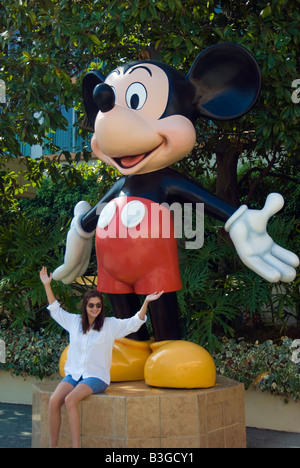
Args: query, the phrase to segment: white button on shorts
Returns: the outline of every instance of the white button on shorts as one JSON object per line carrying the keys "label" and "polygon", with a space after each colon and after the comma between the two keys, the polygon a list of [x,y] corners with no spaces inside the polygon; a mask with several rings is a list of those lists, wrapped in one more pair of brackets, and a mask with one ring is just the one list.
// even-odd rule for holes
{"label": "white button on shorts", "polygon": [[129,202],[124,208],[121,215],[121,219],[124,226],[128,228],[132,228],[137,226],[137,225],[141,223],[144,218],[146,211],[145,205],[140,201],[136,200]]}
{"label": "white button on shorts", "polygon": [[98,227],[102,229],[103,229],[108,226],[111,221],[113,218],[116,211],[117,207],[116,203],[113,201],[111,201],[104,207],[100,214],[98,221]]}

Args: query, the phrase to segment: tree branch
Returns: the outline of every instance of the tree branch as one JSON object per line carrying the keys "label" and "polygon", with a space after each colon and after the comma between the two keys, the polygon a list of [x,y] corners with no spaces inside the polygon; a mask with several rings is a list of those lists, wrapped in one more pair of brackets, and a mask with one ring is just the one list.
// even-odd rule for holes
{"label": "tree branch", "polygon": [[253,172],[260,172],[264,169],[257,167],[259,166],[255,166],[247,171],[242,177],[239,181],[238,183],[238,187],[242,187],[241,186],[249,177]]}
{"label": "tree branch", "polygon": [[254,194],[256,188],[261,181],[267,176],[278,160],[277,156],[279,148],[275,148],[274,153],[273,151],[273,156],[269,162],[268,166],[264,169],[261,172],[259,176],[252,184],[249,191],[245,204],[248,204],[252,198]]}
{"label": "tree branch", "polygon": [[[271,172],[273,173],[266,174],[265,177],[271,177],[275,178],[282,179],[295,183],[299,183],[299,179],[296,178],[283,173],[277,172]],[[238,183],[238,186],[241,187],[242,185],[249,177],[253,172],[258,172],[260,173],[265,169],[255,166],[245,173]]]}

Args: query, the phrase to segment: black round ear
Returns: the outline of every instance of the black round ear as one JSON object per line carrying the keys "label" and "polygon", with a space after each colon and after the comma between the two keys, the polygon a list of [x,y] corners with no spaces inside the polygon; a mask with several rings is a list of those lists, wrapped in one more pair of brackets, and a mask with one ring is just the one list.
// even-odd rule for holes
{"label": "black round ear", "polygon": [[261,74],[257,63],[252,54],[246,49],[238,44],[226,43],[222,43],[210,47],[204,50],[195,60],[186,78],[193,84],[195,91],[195,111],[200,115],[219,120],[225,120],[236,119],[247,113],[254,105],[258,98],[261,87]]}
{"label": "black round ear", "polygon": [[82,86],[83,97],[86,113],[92,127],[94,127],[95,120],[99,110],[93,98],[93,94],[95,87],[99,84],[104,82],[105,78],[100,72],[96,71],[91,71],[86,73],[83,79]]}

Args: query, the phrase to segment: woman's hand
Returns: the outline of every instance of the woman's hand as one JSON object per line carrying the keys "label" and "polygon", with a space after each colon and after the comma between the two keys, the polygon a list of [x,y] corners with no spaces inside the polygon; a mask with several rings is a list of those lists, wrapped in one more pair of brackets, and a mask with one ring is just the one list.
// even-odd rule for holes
{"label": "woman's hand", "polygon": [[147,302],[155,301],[155,300],[159,299],[164,292],[165,291],[159,291],[161,292],[156,292],[147,296],[146,299]]}
{"label": "woman's hand", "polygon": [[40,272],[40,278],[43,284],[46,285],[51,283],[52,279],[52,273],[50,273],[50,276],[48,276],[47,269],[46,267],[42,267],[41,271]]}
{"label": "woman's hand", "polygon": [[159,292],[156,292],[147,296],[139,312],[139,316],[141,320],[145,320],[145,318],[147,310],[148,303],[156,300],[165,292],[163,291]]}
{"label": "woman's hand", "polygon": [[56,301],[56,299],[53,293],[51,286],[52,276],[52,272],[48,277],[47,268],[45,267],[43,267],[40,272],[40,279],[44,286],[48,301],[50,305]]}

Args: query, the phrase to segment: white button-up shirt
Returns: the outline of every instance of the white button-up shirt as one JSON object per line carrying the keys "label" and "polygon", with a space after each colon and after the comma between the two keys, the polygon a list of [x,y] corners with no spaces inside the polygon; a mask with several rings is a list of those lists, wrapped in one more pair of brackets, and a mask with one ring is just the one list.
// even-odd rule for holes
{"label": "white button-up shirt", "polygon": [[79,380],[82,376],[83,378],[94,377],[99,378],[109,385],[110,381],[110,371],[112,360],[112,352],[115,339],[124,337],[131,333],[136,332],[147,320],[146,316],[144,321],[139,318],[138,313],[129,319],[118,319],[113,317],[105,318],[102,329],[98,331],[91,329],[85,334],[83,334],[82,327],[82,320],[81,315],[69,313],[62,309],[58,301],[56,301],[48,306],[52,318],[60,325],[69,332],[70,338],[70,343],[65,370],[66,375],[71,375],[74,380]]}

